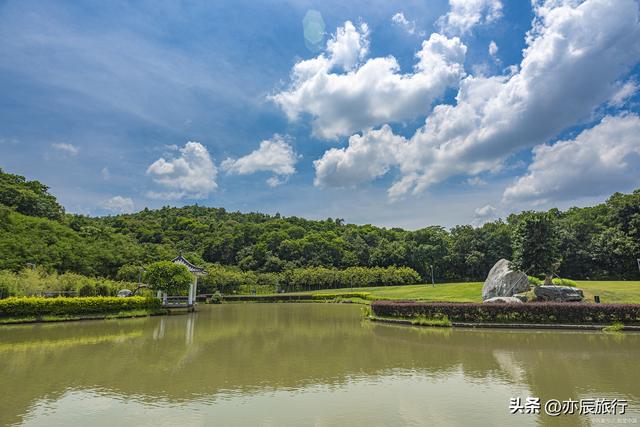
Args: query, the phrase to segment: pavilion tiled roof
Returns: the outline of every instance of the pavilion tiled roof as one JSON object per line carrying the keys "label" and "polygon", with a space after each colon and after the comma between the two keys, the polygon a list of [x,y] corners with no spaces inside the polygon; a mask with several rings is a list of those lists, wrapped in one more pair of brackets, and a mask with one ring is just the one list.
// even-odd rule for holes
{"label": "pavilion tiled roof", "polygon": [[172,260],[172,262],[179,264],[185,265],[191,273],[200,274],[204,274],[206,273],[204,268],[198,267],[193,264],[190,262],[180,254],[180,255]]}

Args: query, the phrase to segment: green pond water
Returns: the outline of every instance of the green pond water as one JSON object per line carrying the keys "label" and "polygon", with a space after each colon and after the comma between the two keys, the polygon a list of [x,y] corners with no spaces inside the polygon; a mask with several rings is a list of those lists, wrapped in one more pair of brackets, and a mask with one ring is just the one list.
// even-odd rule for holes
{"label": "green pond water", "polygon": [[[135,319],[10,326],[0,327],[0,425],[5,426],[293,426],[389,426],[585,425],[640,424],[640,335],[549,331],[444,329],[395,326],[369,322],[361,318],[361,306],[325,304],[231,304],[199,307],[195,314]],[[627,414],[612,416],[509,414],[510,398],[529,396],[557,400],[599,398],[628,400]]]}

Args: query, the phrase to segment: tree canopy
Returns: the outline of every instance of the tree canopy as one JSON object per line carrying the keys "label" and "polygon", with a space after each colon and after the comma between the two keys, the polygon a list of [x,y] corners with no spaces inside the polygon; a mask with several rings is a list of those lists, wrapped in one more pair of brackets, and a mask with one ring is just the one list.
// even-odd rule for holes
{"label": "tree canopy", "polygon": [[550,277],[559,266],[560,259],[559,246],[559,238],[556,217],[556,211],[550,212],[523,212],[513,226],[513,257],[512,264],[518,269],[532,275],[543,275]]}
{"label": "tree canopy", "polygon": [[28,181],[22,176],[6,173],[0,168],[0,204],[10,207],[16,211],[26,215],[46,218],[51,219],[61,219],[65,211],[57,202],[55,197],[48,192],[49,188],[38,181]]}
{"label": "tree canopy", "polygon": [[175,295],[179,294],[187,289],[193,278],[187,267],[181,264],[177,264],[170,261],[161,261],[150,264],[146,269],[145,276],[145,281],[151,285],[154,290],[159,290],[169,294]]}
{"label": "tree canopy", "polygon": [[[33,184],[21,177],[2,173],[0,180],[4,189],[0,201],[0,269],[19,271],[29,263],[60,273],[73,272],[91,276],[117,278],[137,281],[136,270],[125,265],[141,265],[171,259],[181,252],[195,264],[209,266],[217,265],[237,271],[264,273],[278,273],[313,267],[344,269],[352,267],[410,267],[430,282],[430,265],[434,266],[435,279],[439,282],[450,281],[483,280],[494,263],[501,258],[513,260],[538,254],[530,245],[525,248],[519,235],[525,236],[537,215],[552,216],[557,238],[558,275],[578,279],[636,279],[640,277],[636,262],[640,255],[640,190],[627,194],[615,193],[604,203],[595,206],[542,213],[522,212],[478,226],[462,225],[447,229],[436,225],[416,230],[347,224],[341,218],[317,220],[252,213],[229,212],[224,209],[196,205],[143,210],[137,213],[100,217],[66,214],[45,186]],[[44,200],[41,204],[22,203],[25,193]],[[544,274],[548,267],[539,260],[535,262],[535,274]],[[41,209],[27,208],[32,205],[50,207]]]}

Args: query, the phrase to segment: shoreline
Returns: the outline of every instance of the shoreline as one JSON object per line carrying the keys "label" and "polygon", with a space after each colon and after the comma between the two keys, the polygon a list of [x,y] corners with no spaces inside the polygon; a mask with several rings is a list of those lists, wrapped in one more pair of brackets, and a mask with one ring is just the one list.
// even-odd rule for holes
{"label": "shoreline", "polygon": [[[573,330],[596,331],[602,331],[611,325],[603,324],[587,324],[583,325],[573,324],[550,324],[506,323],[480,323],[458,322],[451,322],[451,325],[422,325],[414,323],[411,319],[395,318],[385,318],[370,316],[367,319],[374,322],[421,327],[432,327],[445,328],[450,327],[476,329],[531,329],[554,330]],[[640,332],[640,325],[624,325],[621,330],[627,332]]]}
{"label": "shoreline", "polygon": [[0,319],[0,327],[5,326],[31,324],[53,323],[70,322],[93,320],[127,319],[167,315],[178,314],[182,313],[173,313],[169,310],[165,309],[159,310],[135,310],[122,312],[79,316],[75,315],[44,316],[36,317],[13,318],[9,317]]}

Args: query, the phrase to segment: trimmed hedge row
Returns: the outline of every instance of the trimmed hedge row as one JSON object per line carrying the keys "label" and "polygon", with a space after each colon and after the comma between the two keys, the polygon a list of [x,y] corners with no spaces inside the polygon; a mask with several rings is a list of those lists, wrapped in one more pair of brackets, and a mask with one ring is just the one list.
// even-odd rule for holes
{"label": "trimmed hedge row", "polygon": [[222,301],[227,302],[246,301],[267,302],[290,301],[309,301],[314,299],[312,294],[307,294],[299,295],[283,294],[276,294],[272,295],[229,295],[223,296]]}
{"label": "trimmed hedge row", "polygon": [[310,294],[284,294],[262,295],[231,295],[223,296],[222,300],[227,302],[246,301],[267,302],[290,301],[328,300],[338,298],[358,298],[367,299],[370,294],[366,292],[354,292],[350,293],[335,294],[333,293]]}
{"label": "trimmed hedge row", "polygon": [[640,324],[640,304],[608,304],[562,303],[549,302],[541,303],[505,304],[459,303],[429,303],[402,301],[374,301],[371,306],[374,315],[381,317],[398,317],[409,318],[419,316],[424,316],[428,318],[441,318],[446,316],[453,322],[490,323],[577,324],[606,324],[616,322],[620,322],[626,325]]}
{"label": "trimmed hedge row", "polygon": [[365,292],[351,292],[349,293],[327,293],[313,294],[313,299],[320,300],[332,299],[341,298],[355,298],[368,299],[371,293]]}
{"label": "trimmed hedge row", "polygon": [[100,297],[68,298],[62,297],[54,298],[32,297],[13,297],[0,300],[0,317],[35,317],[53,315],[85,315],[117,313],[122,311],[141,310],[147,309],[152,310],[161,309],[161,301],[155,298],[135,297],[122,298],[114,297]]}

